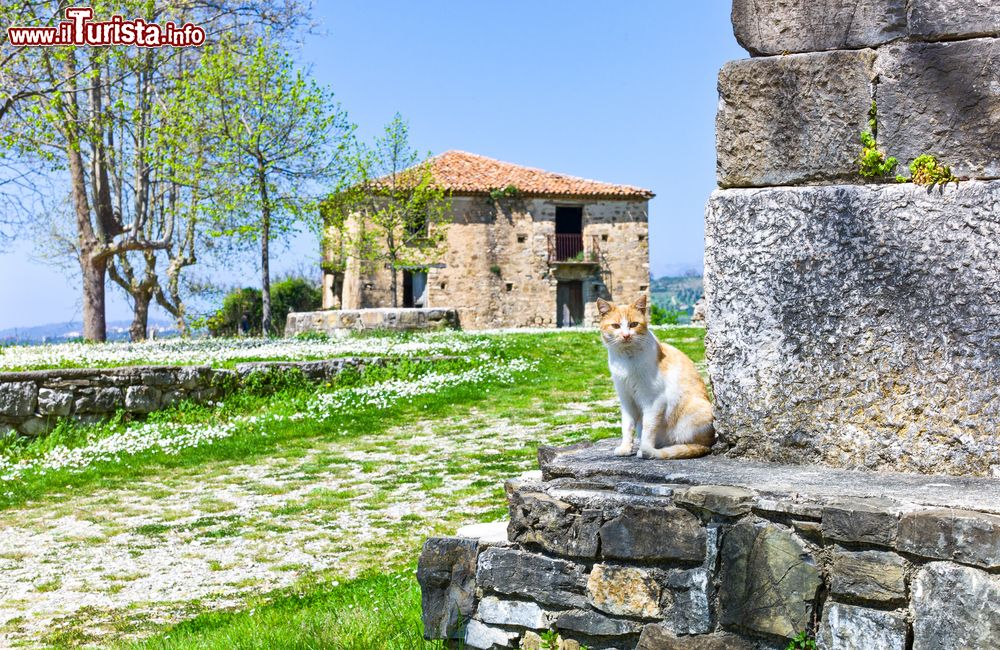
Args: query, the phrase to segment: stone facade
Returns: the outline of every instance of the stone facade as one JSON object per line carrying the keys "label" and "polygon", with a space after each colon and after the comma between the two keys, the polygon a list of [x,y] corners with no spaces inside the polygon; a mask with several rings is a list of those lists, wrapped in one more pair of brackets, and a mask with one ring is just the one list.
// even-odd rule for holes
{"label": "stone facade", "polygon": [[306,333],[320,333],[332,336],[340,336],[370,330],[421,331],[430,331],[458,327],[458,314],[454,309],[380,308],[354,310],[346,309],[306,312],[292,312],[288,314],[284,332],[286,338]]}
{"label": "stone facade", "polygon": [[[733,9],[734,33],[755,58],[727,63],[720,72],[717,135],[719,189],[709,200],[706,217],[706,358],[714,392],[720,451],[739,457],[785,462],[815,462],[854,468],[1000,476],[1000,409],[993,392],[1000,379],[1000,304],[995,291],[1000,275],[1000,123],[1000,3],[983,0],[735,0]],[[878,148],[899,159],[902,176],[915,157],[930,153],[952,169],[962,182],[931,188],[862,179],[857,171],[860,132],[868,127],[869,107],[876,101]]]}
{"label": "stone facade", "polygon": [[[555,327],[557,323],[557,299],[560,283],[579,282],[584,307],[583,323],[589,324],[597,319],[596,303],[597,297],[626,301],[649,289],[648,199],[608,199],[567,196],[533,196],[495,201],[485,194],[452,195],[453,218],[448,226],[441,257],[427,268],[427,308],[456,308],[462,329],[513,327]],[[334,281],[330,272],[324,284],[324,309],[340,305],[349,309],[391,305],[391,272],[384,268],[366,268],[348,257],[344,277]],[[580,260],[554,260],[550,255],[557,206],[582,207],[582,233],[583,253]],[[326,252],[328,261],[338,254],[332,248]],[[403,271],[397,270],[397,280],[402,288]],[[343,286],[339,297],[333,290]]]}
{"label": "stone facade", "polygon": [[664,462],[614,457],[612,440],[586,448],[540,451],[542,476],[509,481],[506,488],[510,513],[506,538],[480,538],[481,530],[427,541],[419,565],[426,638],[447,640],[448,647],[481,648],[538,647],[542,633],[557,631],[566,647],[660,650],[780,650],[799,632],[811,631],[822,650],[992,649],[1000,629],[1000,516],[1000,480],[959,478],[944,487],[935,477],[895,474],[860,481],[849,471],[754,463],[723,458]]}
{"label": "stone facade", "polygon": [[385,365],[390,359],[375,358],[344,358],[299,362],[250,362],[237,364],[234,369],[221,369],[208,366],[142,366],[96,369],[88,368],[43,370],[0,373],[0,435],[11,432],[32,437],[48,433],[61,418],[69,417],[80,421],[95,422],[108,419],[120,411],[133,415],[144,415],[183,400],[199,403],[222,399],[231,392],[239,390],[248,375],[275,372],[298,372],[311,381],[328,381],[345,368],[362,368],[367,365]]}

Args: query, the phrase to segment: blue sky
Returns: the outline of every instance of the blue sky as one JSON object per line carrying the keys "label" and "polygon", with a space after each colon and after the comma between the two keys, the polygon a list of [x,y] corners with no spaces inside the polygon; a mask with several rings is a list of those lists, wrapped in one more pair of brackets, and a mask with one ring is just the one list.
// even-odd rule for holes
{"label": "blue sky", "polygon": [[[330,85],[364,138],[371,138],[398,111],[410,121],[412,143],[418,150],[434,152],[460,149],[524,165],[601,180],[645,186],[657,193],[650,206],[651,271],[656,276],[702,266],[704,204],[715,185],[714,127],[717,71],[725,61],[746,56],[732,37],[728,0],[704,0],[699,3],[645,0],[616,3],[581,0],[505,1],[430,0],[420,3],[398,0],[370,0],[363,2],[317,2],[317,34],[305,37],[299,55],[320,82]],[[34,260],[32,241],[25,241],[0,256],[0,329],[79,319],[79,276]],[[301,236],[280,252],[271,267],[276,273],[318,265],[318,246],[310,236]],[[109,319],[129,319],[129,304],[109,285]],[[250,255],[245,268],[219,272],[233,282],[258,277]]]}

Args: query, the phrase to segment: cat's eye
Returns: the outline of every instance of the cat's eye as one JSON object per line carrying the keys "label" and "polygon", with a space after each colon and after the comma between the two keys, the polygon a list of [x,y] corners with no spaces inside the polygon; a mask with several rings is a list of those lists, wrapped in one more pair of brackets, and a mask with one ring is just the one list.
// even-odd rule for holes
{"label": "cat's eye", "polygon": [[612,323],[612,328],[617,329],[621,328],[620,327],[620,324],[618,323]]}
{"label": "cat's eye", "polygon": [[638,327],[639,323],[637,322],[630,322],[629,325],[630,328],[634,328]]}

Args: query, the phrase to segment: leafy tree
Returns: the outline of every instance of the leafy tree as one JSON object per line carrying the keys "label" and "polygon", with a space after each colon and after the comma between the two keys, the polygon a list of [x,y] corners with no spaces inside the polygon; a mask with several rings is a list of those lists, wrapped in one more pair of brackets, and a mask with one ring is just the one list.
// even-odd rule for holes
{"label": "leafy tree", "polygon": [[371,271],[383,267],[389,269],[392,306],[398,307],[398,272],[405,267],[416,267],[433,263],[444,253],[440,244],[446,236],[445,226],[451,219],[450,201],[446,191],[435,185],[430,161],[421,158],[410,146],[408,123],[397,113],[371,147],[355,142],[347,160],[347,173],[340,188],[324,205],[324,217],[328,233],[326,247],[341,246],[345,255],[357,259]]}
{"label": "leafy tree", "polygon": [[[0,109],[0,155],[14,155],[18,168],[59,179],[69,195],[74,234],[68,248],[75,255],[82,274],[84,337],[91,340],[105,340],[105,279],[116,260],[119,283],[135,299],[137,312],[148,306],[159,254],[171,248],[178,214],[168,203],[182,193],[169,169],[159,165],[155,152],[164,146],[154,108],[176,89],[178,78],[174,71],[188,68],[177,60],[193,61],[200,53],[195,49],[90,47],[30,47],[0,54]],[[303,14],[296,0],[221,0],[209,3],[179,3],[166,0],[127,0],[119,2],[91,2],[97,19],[116,13],[152,22],[194,22],[204,26],[211,40],[237,29],[254,31],[266,24],[288,29],[300,22]],[[9,3],[0,7],[0,24],[48,25],[61,18],[66,2],[54,1]],[[145,336],[144,324],[134,323],[136,335]],[[8,207],[0,220],[11,215]]]}
{"label": "leafy tree", "polygon": [[[270,250],[272,242],[287,237],[318,210],[318,181],[336,178],[339,155],[353,129],[331,92],[312,81],[287,55],[265,37],[223,43],[206,51],[191,81],[180,98],[200,120],[198,136],[212,152],[204,164],[211,170],[213,203],[204,207],[215,235],[229,238],[238,247],[259,245],[261,269],[262,331],[271,332],[273,319],[270,286]],[[243,52],[243,57],[231,56],[232,50]]]}
{"label": "leafy tree", "polygon": [[683,312],[672,310],[668,310],[652,302],[650,309],[650,323],[653,325],[676,324],[680,322],[680,316]]}
{"label": "leafy tree", "polygon": [[[221,308],[206,321],[206,325],[213,336],[231,336],[240,334],[244,316],[250,332],[257,333],[262,332],[262,303],[260,290],[253,288],[240,288],[232,291],[224,297]],[[294,311],[313,311],[321,306],[321,293],[318,287],[301,277],[291,277],[275,283],[271,286],[271,301],[273,309],[274,320],[269,333],[279,335],[283,332],[287,315]]]}

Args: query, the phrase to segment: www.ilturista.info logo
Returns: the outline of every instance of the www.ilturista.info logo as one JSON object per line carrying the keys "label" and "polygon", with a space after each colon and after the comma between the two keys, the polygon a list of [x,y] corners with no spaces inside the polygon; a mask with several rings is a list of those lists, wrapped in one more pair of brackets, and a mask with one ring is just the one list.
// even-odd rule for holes
{"label": "www.ilturista.info logo", "polygon": [[147,22],[140,18],[128,21],[119,15],[113,15],[109,21],[93,21],[93,7],[72,7],[65,10],[66,19],[51,27],[12,26],[7,29],[9,43],[13,46],[101,46],[120,45],[144,47],[178,47],[199,46],[204,43],[206,35],[202,27],[189,23],[178,26],[173,21],[160,24]]}

